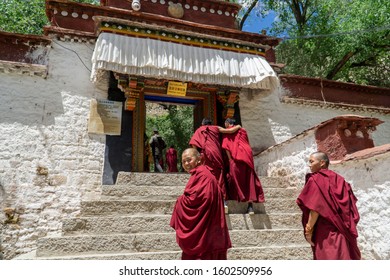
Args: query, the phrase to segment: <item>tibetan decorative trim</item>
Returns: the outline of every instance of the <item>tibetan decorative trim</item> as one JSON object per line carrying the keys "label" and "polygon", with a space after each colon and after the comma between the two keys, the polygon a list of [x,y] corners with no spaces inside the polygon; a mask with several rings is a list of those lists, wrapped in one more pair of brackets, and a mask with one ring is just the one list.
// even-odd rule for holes
{"label": "tibetan decorative trim", "polygon": [[44,27],[44,31],[50,38],[54,38],[61,41],[65,41],[82,43],[86,43],[95,44],[96,42],[96,36],[92,33],[81,31],[77,31],[56,27],[50,26],[52,27]]}
{"label": "tibetan decorative trim", "polygon": [[216,96],[218,100],[224,107],[223,117],[226,118],[224,119],[233,117],[235,112],[234,105],[236,103],[239,101],[239,91],[231,90],[228,90],[224,91],[218,91],[216,95]]}
{"label": "tibetan decorative trim", "polygon": [[390,88],[383,88],[374,86],[366,85],[362,85],[351,83],[324,79],[318,78],[293,75],[292,75],[283,74],[278,76],[283,85],[285,83],[289,83],[309,85],[332,88],[347,89],[359,92],[375,93],[382,92],[390,95]]}
{"label": "tibetan decorative trim", "polygon": [[137,100],[136,98],[128,97],[127,99],[126,97],[125,106],[125,110],[128,111],[134,111],[136,108]]}
{"label": "tibetan decorative trim", "polygon": [[305,106],[309,106],[325,108],[330,108],[348,110],[354,112],[373,112],[382,114],[386,115],[390,114],[390,109],[388,108],[370,106],[356,105],[337,103],[319,101],[309,100],[300,98],[282,97],[281,102],[288,104],[293,104]]}
{"label": "tibetan decorative trim", "polygon": [[173,3],[168,6],[168,14],[173,17],[176,18],[180,19],[181,18],[184,16],[184,10],[181,5],[182,4],[175,4]]}
{"label": "tibetan decorative trim", "polygon": [[26,63],[15,62],[5,61],[0,61],[0,73],[14,73],[23,75],[34,76],[38,76],[44,78],[46,78],[48,74],[48,69],[47,65],[32,64]]}
{"label": "tibetan decorative trim", "polygon": [[125,105],[125,110],[130,111],[131,111],[135,110],[137,102],[137,99],[139,99],[141,94],[143,94],[144,90],[144,82],[138,80],[137,78],[126,75],[115,73],[114,74],[114,75],[118,83],[118,88],[123,92],[124,92],[126,98]]}
{"label": "tibetan decorative trim", "polygon": [[[142,2],[151,2],[152,4],[164,6],[169,6],[173,4],[179,6],[184,10],[188,10],[189,12],[194,11],[199,11],[203,13],[214,14],[222,16],[231,17],[236,17],[240,6],[239,4],[231,3],[228,1],[202,1],[180,0],[176,0],[177,3],[174,4],[173,1],[165,0],[143,0],[141,3],[141,9],[142,7]],[[132,0],[125,0],[131,4]]]}
{"label": "tibetan decorative trim", "polygon": [[[273,46],[277,46],[281,40],[277,38],[255,33],[245,32],[238,30],[235,23],[236,19],[231,15],[236,15],[241,5],[229,2],[213,0],[181,0],[171,1],[176,3],[180,2],[184,6],[188,3],[191,7],[195,5],[199,6],[203,5],[205,9],[213,9],[218,12],[214,14],[208,14],[201,9],[196,11],[184,8],[184,16],[181,20],[169,16],[167,12],[167,7],[169,7],[143,0],[141,2],[142,7],[140,11],[135,11],[131,9],[131,4],[123,0],[107,0],[99,5],[84,4],[66,0],[46,0],[46,13],[51,24],[44,27],[45,34],[53,33],[68,34],[74,32],[84,32],[86,38],[92,35],[96,38],[99,34],[95,34],[96,21],[94,22],[93,18],[108,18],[135,23],[152,25],[158,29],[171,29],[191,33],[193,32],[199,34],[212,37],[222,38],[227,41],[236,42],[263,48],[267,50]],[[157,5],[165,9],[160,15],[156,10]],[[150,11],[144,10],[145,4],[151,7]],[[224,15],[219,15],[218,10],[222,11]],[[203,16],[201,20],[197,20],[199,16]],[[192,17],[186,18],[189,14]],[[226,16],[228,12],[230,16]]]}
{"label": "tibetan decorative trim", "polygon": [[157,30],[152,28],[129,25],[114,23],[102,21],[99,30],[105,32],[142,38],[149,38],[169,42],[199,47],[215,49],[258,55],[265,57],[265,49],[234,42],[235,43],[219,39],[202,38],[198,36],[184,34],[180,34],[177,32]]}

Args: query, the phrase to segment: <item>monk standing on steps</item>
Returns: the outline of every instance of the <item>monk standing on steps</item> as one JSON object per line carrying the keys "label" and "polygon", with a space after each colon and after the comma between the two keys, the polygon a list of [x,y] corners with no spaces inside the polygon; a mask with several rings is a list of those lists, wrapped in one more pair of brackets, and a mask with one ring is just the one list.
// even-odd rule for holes
{"label": "monk standing on steps", "polygon": [[303,212],[302,219],[303,228],[306,240],[311,244],[313,252],[313,258],[316,260],[357,260],[361,259],[360,251],[357,245],[357,236],[358,238],[357,225],[360,217],[356,205],[357,200],[349,183],[346,182],[343,177],[328,169],[329,163],[329,158],[324,152],[317,152],[310,155],[309,164],[312,173],[306,174],[306,183],[299,196],[296,202]]}
{"label": "monk standing on steps", "polygon": [[168,166],[167,172],[178,172],[177,163],[177,152],[174,146],[175,145],[171,145],[169,149],[166,152],[166,162]]}
{"label": "monk standing on steps", "polygon": [[242,127],[241,126],[237,126],[231,129],[228,129],[213,125],[211,120],[205,117],[202,121],[202,125],[195,131],[192,137],[189,142],[192,147],[198,149],[202,156],[205,165],[209,167],[211,172],[216,178],[219,186],[223,192],[225,199],[226,193],[224,163],[223,153],[221,145],[221,133],[233,133]]}
{"label": "monk standing on steps", "polygon": [[[252,149],[250,145],[247,133],[244,128],[240,128],[238,131],[232,134],[223,134],[222,147],[227,153],[229,160],[229,165],[227,195],[228,199],[235,200],[241,202],[248,202],[248,206],[247,213],[254,214],[253,205],[252,203],[262,203],[265,201],[264,194],[260,180],[257,175],[255,169]],[[236,127],[234,119],[228,118],[225,122],[225,128],[230,129]]]}
{"label": "monk standing on steps", "polygon": [[201,164],[201,157],[198,151],[193,148],[188,148],[182,154],[182,164],[184,169],[191,174],[190,178],[186,186],[183,194],[177,199],[170,222],[170,226],[176,230],[176,240],[179,246],[182,250],[182,260],[227,260],[227,250],[232,247],[224,212],[223,198],[222,193],[215,178],[207,166]]}

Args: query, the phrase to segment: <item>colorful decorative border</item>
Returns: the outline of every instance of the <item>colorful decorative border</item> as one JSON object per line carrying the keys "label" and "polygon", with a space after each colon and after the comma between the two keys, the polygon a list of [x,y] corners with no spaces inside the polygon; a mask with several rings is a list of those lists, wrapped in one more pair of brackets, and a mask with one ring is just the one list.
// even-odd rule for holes
{"label": "colorful decorative border", "polygon": [[137,26],[132,26],[123,24],[113,23],[104,21],[101,22],[99,30],[104,32],[115,33],[130,36],[142,38],[149,38],[169,42],[199,47],[223,50],[236,52],[243,53],[247,53],[256,55],[265,56],[265,49],[246,45],[238,43],[234,43],[226,41],[203,38],[197,36],[187,35],[180,34],[169,31],[155,30],[154,29]]}

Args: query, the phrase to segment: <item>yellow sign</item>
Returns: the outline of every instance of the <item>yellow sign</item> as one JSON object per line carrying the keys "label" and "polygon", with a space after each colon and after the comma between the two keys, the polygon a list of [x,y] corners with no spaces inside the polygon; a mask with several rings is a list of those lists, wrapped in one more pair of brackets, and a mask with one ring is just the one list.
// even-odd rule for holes
{"label": "yellow sign", "polygon": [[187,87],[187,83],[177,82],[170,81],[169,83],[168,81],[167,95],[184,96],[186,95]]}

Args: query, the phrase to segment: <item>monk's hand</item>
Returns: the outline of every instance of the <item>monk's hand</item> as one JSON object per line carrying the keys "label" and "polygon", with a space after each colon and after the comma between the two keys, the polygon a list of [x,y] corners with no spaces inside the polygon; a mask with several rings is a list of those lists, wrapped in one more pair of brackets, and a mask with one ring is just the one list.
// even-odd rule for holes
{"label": "monk's hand", "polygon": [[312,240],[312,233],[308,234],[305,233],[305,237],[308,243],[312,246],[314,246],[314,242]]}
{"label": "monk's hand", "polygon": [[305,229],[305,233],[312,233],[314,229],[313,227],[312,227],[308,224],[306,224]]}
{"label": "monk's hand", "polygon": [[312,246],[314,246],[314,242],[312,241],[313,231],[315,229],[308,224],[306,224],[305,229],[305,237],[308,243]]}

